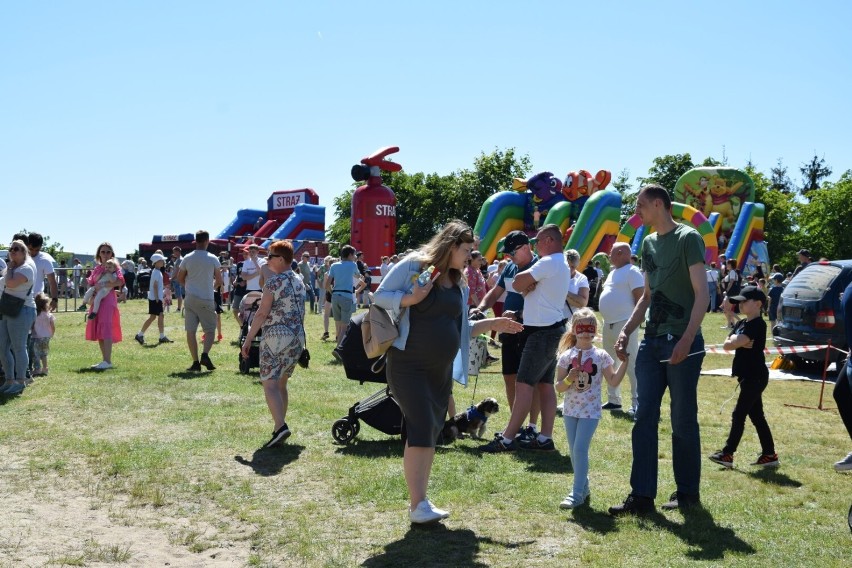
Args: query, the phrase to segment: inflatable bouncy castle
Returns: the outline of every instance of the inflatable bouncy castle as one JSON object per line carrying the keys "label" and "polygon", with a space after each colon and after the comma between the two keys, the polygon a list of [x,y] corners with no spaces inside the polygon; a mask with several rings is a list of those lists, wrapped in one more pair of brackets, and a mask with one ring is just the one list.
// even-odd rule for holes
{"label": "inflatable bouncy castle", "polygon": [[[584,170],[569,173],[563,182],[549,172],[541,172],[525,180],[514,180],[512,191],[499,192],[488,198],[481,208],[475,228],[481,240],[480,249],[489,262],[496,258],[499,241],[511,230],[523,230],[532,236],[543,224],[557,224],[566,236],[566,247],[575,249],[581,254],[581,267],[594,257],[609,251],[616,240],[630,243],[633,254],[639,254],[643,238],[655,229],[643,225],[636,214],[620,227],[621,195],[606,188],[611,178],[609,171],[601,170],[594,176]],[[721,252],[729,259],[735,259],[739,268],[749,274],[752,265],[763,265],[765,274],[769,260],[763,237],[764,206],[754,202],[754,183],[748,175],[734,168],[711,168],[701,167],[687,172],[676,182],[672,212],[674,219],[691,226],[701,234],[705,244],[705,262],[717,262]]]}
{"label": "inflatable bouncy castle", "polygon": [[[286,239],[292,240],[296,251],[303,242],[322,242],[325,238],[325,207],[318,205],[318,196],[312,188],[277,191],[270,195],[265,209],[239,209],[234,219],[215,236],[211,232],[211,241],[208,250],[215,255],[222,251],[229,251],[232,257],[239,258],[236,254],[245,246],[255,243],[267,248],[273,240]],[[154,235],[151,243],[142,243],[138,246],[141,255],[148,257],[157,249],[162,249],[167,255],[174,246],[179,246],[186,253],[194,249],[194,232],[174,235]]]}

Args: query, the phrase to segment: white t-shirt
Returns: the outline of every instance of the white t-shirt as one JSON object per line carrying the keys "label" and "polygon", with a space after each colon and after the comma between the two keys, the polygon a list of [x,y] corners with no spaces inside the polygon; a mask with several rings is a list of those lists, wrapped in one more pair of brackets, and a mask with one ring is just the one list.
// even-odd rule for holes
{"label": "white t-shirt", "polygon": [[706,268],[706,279],[708,284],[711,284],[718,283],[719,277],[717,270],[713,268]]}
{"label": "white t-shirt", "polygon": [[210,300],[214,299],[213,289],[214,283],[215,271],[219,269],[220,265],[218,258],[214,255],[205,250],[196,250],[184,257],[181,263],[181,268],[187,272],[185,283],[185,290],[187,295],[191,295],[200,298]]}
{"label": "white t-shirt", "polygon": [[[539,327],[552,325],[564,319],[564,311],[565,300],[570,284],[570,268],[561,252],[557,252],[539,259],[529,270],[536,282],[535,290],[526,295],[524,303],[523,314],[524,324]],[[521,293],[515,286],[516,278],[512,283],[513,291]]]}
{"label": "white t-shirt", "polygon": [[580,375],[569,387],[564,394],[563,415],[578,418],[601,419],[601,399],[602,387],[604,382],[603,369],[613,366],[613,358],[601,348],[594,347],[590,350],[583,351],[575,347],[558,355],[557,366],[568,370],[578,366],[581,370]]}
{"label": "white t-shirt", "polygon": [[[579,271],[575,271],[575,275],[573,277],[569,277],[569,284],[568,291],[569,293],[578,294],[580,289],[585,288],[590,290],[590,285],[587,276]],[[569,305],[566,298],[563,307],[563,315],[565,319],[570,318],[573,313],[574,307]]]}
{"label": "white t-shirt", "polygon": [[258,257],[256,260],[251,258],[244,260],[242,268],[241,275],[246,284],[246,291],[260,291],[261,289],[260,283],[261,267],[266,264],[266,260]]}
{"label": "white t-shirt", "polygon": [[45,278],[47,275],[54,274],[54,268],[53,266],[54,260],[52,256],[42,251],[39,252],[39,253],[31,257],[36,267],[36,272],[35,279],[33,283],[33,296],[34,296],[44,291],[45,282]]}
{"label": "white t-shirt", "polygon": [[613,323],[629,319],[635,306],[632,290],[644,287],[644,277],[639,269],[630,263],[615,270],[611,271],[604,283],[599,302],[599,310],[603,317],[605,323]]}
{"label": "white t-shirt", "polygon": [[[148,300],[163,300],[163,293],[164,289],[163,282],[163,276],[161,270],[155,268],[151,271],[148,295]],[[157,292],[154,291],[156,287]]]}

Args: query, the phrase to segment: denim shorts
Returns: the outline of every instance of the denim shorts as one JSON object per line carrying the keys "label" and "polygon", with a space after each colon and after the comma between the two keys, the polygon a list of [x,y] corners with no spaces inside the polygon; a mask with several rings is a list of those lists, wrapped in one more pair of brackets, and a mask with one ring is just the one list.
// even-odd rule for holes
{"label": "denim shorts", "polygon": [[352,316],[356,310],[354,302],[351,293],[343,294],[333,293],[331,302],[333,319],[337,322],[343,322],[348,323]]}
{"label": "denim shorts", "polygon": [[560,339],[566,330],[563,324],[552,327],[535,330],[528,328],[526,342],[524,346],[518,371],[517,382],[533,386],[541,383],[553,385],[556,365],[556,352]]}

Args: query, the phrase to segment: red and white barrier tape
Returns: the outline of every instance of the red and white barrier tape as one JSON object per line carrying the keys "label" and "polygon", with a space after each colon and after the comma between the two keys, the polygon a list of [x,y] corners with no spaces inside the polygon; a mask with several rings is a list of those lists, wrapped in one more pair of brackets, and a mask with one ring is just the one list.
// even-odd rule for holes
{"label": "red and white barrier tape", "polygon": [[[764,349],[764,353],[768,355],[781,354],[781,355],[802,353],[807,352],[818,351],[830,348],[843,353],[848,354],[848,352],[831,345],[810,345],[806,346],[780,347],[768,347]],[[722,345],[710,345],[705,347],[705,351],[709,353],[735,354],[734,350],[728,351],[724,350]]]}

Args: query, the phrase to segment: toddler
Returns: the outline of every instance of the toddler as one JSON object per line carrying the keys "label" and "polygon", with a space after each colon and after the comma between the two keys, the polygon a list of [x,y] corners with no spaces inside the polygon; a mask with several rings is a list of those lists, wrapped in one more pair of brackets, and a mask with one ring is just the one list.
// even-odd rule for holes
{"label": "toddler", "polygon": [[117,272],[121,269],[118,262],[115,258],[111,258],[104,263],[104,272],[100,277],[94,286],[89,287],[83,298],[83,305],[93,301],[91,313],[88,315],[88,319],[95,319],[100,306],[101,301],[113,290],[114,284],[118,281]]}
{"label": "toddler", "polygon": [[49,343],[55,332],[55,317],[50,311],[50,297],[43,292],[35,296],[36,311],[37,315],[33,325],[31,335],[33,342],[33,376],[42,376],[47,375],[49,371],[48,365]]}
{"label": "toddler", "polygon": [[739,321],[723,345],[725,351],[736,349],[732,367],[732,375],[738,377],[740,393],[732,415],[732,424],[726,444],[722,449],[709,456],[710,460],[727,468],[732,468],[734,463],[734,455],[743,435],[746,417],[750,418],[756,429],[763,452],[752,465],[764,467],[775,467],[780,464],[775,450],[772,434],[764,415],[762,401],[762,393],[768,385],[769,373],[765,363],[764,352],[766,337],[766,323],[761,317],[761,311],[767,300],[766,295],[757,287],[749,286],[742,289],[740,294],[730,298],[731,302],[739,305],[740,313],[746,317]]}
{"label": "toddler", "polygon": [[627,369],[627,361],[622,361],[617,370],[613,370],[613,360],[606,351],[592,345],[597,329],[597,320],[590,308],[582,308],[574,312],[569,328],[561,338],[557,351],[557,365],[555,386],[558,393],[564,392],[563,415],[574,474],[573,489],[559,506],[564,509],[573,509],[585,503],[590,494],[588,475],[589,465],[588,456],[591,440],[601,417],[602,387],[602,377],[613,387],[619,386]]}

